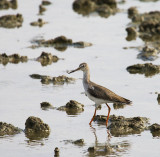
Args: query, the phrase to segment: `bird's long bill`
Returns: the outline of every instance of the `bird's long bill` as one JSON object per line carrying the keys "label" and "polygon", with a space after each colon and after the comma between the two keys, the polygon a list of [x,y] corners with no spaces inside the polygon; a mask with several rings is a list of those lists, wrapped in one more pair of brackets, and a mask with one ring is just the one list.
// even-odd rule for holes
{"label": "bird's long bill", "polygon": [[72,73],[76,71],[80,70],[79,66],[77,69],[69,71],[68,74]]}

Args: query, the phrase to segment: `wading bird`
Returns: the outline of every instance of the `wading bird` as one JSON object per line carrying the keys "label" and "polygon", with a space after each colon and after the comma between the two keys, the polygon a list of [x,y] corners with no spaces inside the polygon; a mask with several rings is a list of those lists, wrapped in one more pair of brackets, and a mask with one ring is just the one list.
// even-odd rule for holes
{"label": "wading bird", "polygon": [[95,111],[93,116],[89,124],[91,125],[91,124],[95,117],[98,106],[104,103],[107,105],[108,109],[108,113],[106,122],[106,126],[108,125],[108,121],[110,113],[111,108],[109,107],[108,103],[128,104],[131,104],[131,101],[116,94],[110,90],[91,81],[90,80],[90,75],[89,68],[87,64],[88,63],[81,63],[77,69],[73,70],[68,72],[69,74],[79,70],[83,71],[83,84],[85,91],[86,96],[94,102],[95,102]]}

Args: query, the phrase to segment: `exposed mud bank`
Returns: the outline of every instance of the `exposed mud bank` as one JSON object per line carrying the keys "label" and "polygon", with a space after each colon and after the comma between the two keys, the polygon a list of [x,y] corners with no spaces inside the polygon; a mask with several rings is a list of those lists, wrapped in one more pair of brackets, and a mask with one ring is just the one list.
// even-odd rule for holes
{"label": "exposed mud bank", "polygon": [[160,73],[160,65],[154,65],[151,63],[147,63],[143,64],[137,64],[127,67],[127,71],[132,74],[138,74],[136,73],[141,74],[142,74],[146,76],[146,77],[150,77]]}
{"label": "exposed mud bank", "polygon": [[76,0],[74,1],[72,6],[74,11],[85,16],[86,15],[88,15],[92,13],[97,13],[99,16],[107,18],[108,17],[111,15],[115,14],[118,11],[117,6],[117,2],[114,0]]}
{"label": "exposed mud bank", "polygon": [[53,47],[57,50],[60,51],[64,51],[68,48],[67,47],[71,46],[77,48],[84,48],[90,46],[92,46],[92,44],[87,42],[81,41],[77,42],[73,42],[72,39],[68,39],[67,37],[63,36],[59,36],[53,39],[46,40],[42,39],[35,39],[31,41],[34,45],[31,46],[31,48],[46,47]]}
{"label": "exposed mud bank", "polygon": [[27,62],[28,61],[28,57],[26,56],[21,56],[18,54],[7,55],[6,53],[2,53],[4,54],[0,54],[0,64],[7,65],[5,64],[11,63],[18,64],[20,62]]}
{"label": "exposed mud bank", "polygon": [[63,76],[54,77],[43,75],[35,74],[30,75],[31,78],[36,79],[40,79],[42,84],[48,84],[53,83],[55,85],[63,85],[65,83],[69,84],[70,83],[74,83],[75,81],[75,79],[73,78],[62,75]]}
{"label": "exposed mud bank", "polygon": [[13,126],[12,124],[8,124],[4,122],[0,122],[0,136],[10,135],[14,135],[19,133],[23,131],[17,127]]}
{"label": "exposed mud bank", "polygon": [[0,27],[9,28],[16,28],[17,27],[18,28],[22,26],[23,20],[22,14],[18,14],[16,15],[5,15],[0,17]]}
{"label": "exposed mud bank", "polygon": [[37,139],[46,138],[48,137],[50,133],[50,129],[48,125],[48,124],[43,123],[43,122],[40,118],[31,116],[31,117],[28,118],[25,123],[25,131],[26,137],[32,140]]}

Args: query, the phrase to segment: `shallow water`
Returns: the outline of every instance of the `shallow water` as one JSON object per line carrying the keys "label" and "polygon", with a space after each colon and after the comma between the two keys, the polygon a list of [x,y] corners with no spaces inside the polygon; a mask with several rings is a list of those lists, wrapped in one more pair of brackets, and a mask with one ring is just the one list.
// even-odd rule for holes
{"label": "shallow water", "polygon": [[[37,116],[50,126],[51,130],[51,134],[47,139],[43,139],[39,141],[30,141],[23,133],[13,136],[0,138],[0,152],[3,157],[9,157],[13,156],[20,157],[24,157],[28,156],[33,157],[37,156],[41,157],[54,155],[54,148],[57,147],[60,149],[60,156],[88,156],[88,147],[95,146],[99,147],[102,146],[102,152],[98,156],[107,156],[103,151],[105,144],[115,145],[120,144],[125,145],[120,151],[116,151],[113,156],[151,156],[158,157],[160,153],[159,145],[160,143],[159,138],[153,138],[150,132],[146,131],[138,135],[133,135],[118,137],[113,137],[109,140],[105,125],[101,126],[94,122],[92,129],[88,124],[94,112],[94,104],[84,94],[80,94],[84,91],[82,84],[81,79],[78,79],[75,84],[66,84],[62,86],[46,85],[42,85],[39,80],[34,80],[28,76],[34,73],[52,76],[66,75],[76,78],[82,78],[82,73],[79,72],[68,75],[65,71],[76,68],[82,62],[87,62],[90,68],[92,81],[105,86],[118,94],[127,98],[133,101],[133,105],[119,110],[114,110],[111,104],[111,114],[122,115],[126,117],[143,116],[150,118],[150,123],[160,123],[159,117],[160,113],[160,105],[158,105],[156,92],[160,92],[159,81],[159,74],[147,79],[142,75],[131,75],[126,70],[127,66],[138,63],[145,63],[137,58],[138,51],[133,49],[123,49],[123,47],[134,46],[142,46],[143,42],[139,39],[128,43],[125,39],[127,34],[125,30],[130,21],[127,16],[127,9],[131,6],[137,6],[140,12],[155,10],[159,10],[160,2],[152,3],[143,3],[136,0],[127,2],[118,6],[123,11],[107,18],[102,18],[96,15],[84,17],[75,13],[72,9],[72,0],[55,0],[52,5],[46,7],[47,9],[43,16],[38,15],[38,6],[41,2],[40,0],[30,1],[19,0],[19,6],[17,10],[0,11],[0,15],[22,13],[24,18],[24,22],[22,27],[17,29],[8,29],[0,28],[0,32],[1,36],[0,41],[0,52],[9,54],[18,53],[21,55],[26,55],[31,59],[38,57],[42,51],[51,52],[52,54],[65,59],[44,67],[38,62],[30,60],[26,63],[0,65],[0,101],[0,113],[1,117],[0,121],[10,123],[20,128],[24,129],[26,119],[30,116]],[[60,52],[53,48],[42,48],[32,49],[28,48],[31,44],[31,39],[42,36],[45,39],[50,39],[61,35],[63,35],[76,41],[84,41],[93,43],[93,46],[82,49],[70,47],[64,52]],[[40,108],[40,103],[44,101],[50,102],[53,106],[57,107],[65,105],[70,100],[75,100],[85,105],[84,111],[78,115],[69,115],[65,112],[50,109],[45,111]],[[49,23],[40,28],[30,26],[30,22],[35,21],[40,17]],[[75,140],[84,138],[85,146],[77,146],[71,143],[65,143],[65,140]],[[107,114],[107,109],[104,104],[101,110],[97,110],[97,114]],[[160,59],[157,59],[153,64],[159,64]]]}

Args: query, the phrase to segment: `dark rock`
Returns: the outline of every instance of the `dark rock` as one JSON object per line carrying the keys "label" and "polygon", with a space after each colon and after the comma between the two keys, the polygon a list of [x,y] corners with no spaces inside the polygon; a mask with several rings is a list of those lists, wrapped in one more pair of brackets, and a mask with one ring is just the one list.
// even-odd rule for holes
{"label": "dark rock", "polygon": [[151,132],[153,137],[160,136],[160,125],[156,123],[154,125],[153,123],[150,127],[149,125],[149,128]]}
{"label": "dark rock", "polygon": [[73,78],[69,77],[62,75],[63,76],[53,77],[52,81],[54,85],[63,85],[65,83],[72,83],[76,80]]}
{"label": "dark rock", "polygon": [[77,42],[74,42],[73,45],[74,47],[79,48],[83,48],[87,47],[92,46],[92,43],[85,42],[81,41]]}
{"label": "dark rock", "polygon": [[[111,123],[108,127],[108,128],[113,136],[117,136],[133,134],[139,134],[146,129],[147,129],[148,119],[144,117],[140,117],[126,118],[122,116],[119,116],[111,115],[109,119],[111,122]],[[105,124],[106,122],[107,116],[103,116],[97,115],[94,120],[95,121],[99,122],[100,123]]]}
{"label": "dark rock", "polygon": [[55,155],[54,153],[54,157],[58,157],[59,155],[59,148],[57,146],[54,151]]}
{"label": "dark rock", "polygon": [[62,107],[57,108],[57,110],[63,111],[67,111],[65,112],[69,115],[78,115],[76,114],[80,113],[84,111],[84,105],[76,101],[72,100],[69,101],[71,102],[69,102],[64,106],[60,106]]}
{"label": "dark rock", "polygon": [[44,0],[41,2],[43,3],[41,4],[46,6],[52,4],[50,1]]}
{"label": "dark rock", "polygon": [[79,146],[83,146],[84,144],[84,139],[79,139],[74,141],[72,140],[64,140],[65,144],[71,143],[76,145]]}
{"label": "dark rock", "polygon": [[129,18],[133,18],[134,16],[138,15],[138,11],[136,7],[130,7],[128,10],[128,16]]}
{"label": "dark rock", "polygon": [[36,79],[41,79],[41,82],[44,84],[48,84],[53,83],[55,85],[63,85],[65,83],[72,83],[76,80],[73,78],[69,77],[62,75],[63,76],[54,77],[43,75],[35,74],[30,75],[31,78]]}
{"label": "dark rock", "polygon": [[43,5],[39,5],[39,14],[42,15],[46,10],[46,9]]}
{"label": "dark rock", "polygon": [[54,62],[56,62],[60,59],[56,56],[51,54],[52,53],[42,52],[41,54],[36,60],[40,62],[42,66],[44,66],[52,64]]}
{"label": "dark rock", "polygon": [[31,48],[36,48],[44,46],[45,47],[53,47],[57,50],[60,51],[64,51],[68,48],[66,47],[72,46],[78,48],[84,48],[90,46],[92,46],[92,44],[87,42],[79,41],[80,42],[75,42],[73,43],[72,39],[69,39],[64,36],[59,36],[53,39],[48,40],[40,39],[41,40],[37,39],[32,41],[32,43],[33,43],[37,45],[32,45]]}
{"label": "dark rock", "polygon": [[158,56],[158,52],[155,48],[146,46],[141,50],[143,51],[139,54],[138,54],[137,58],[139,58],[145,61],[149,61],[147,60],[152,61],[158,58],[157,54]]}
{"label": "dark rock", "polygon": [[14,135],[20,133],[22,130],[16,127],[11,124],[3,123],[5,122],[0,122],[0,136],[10,135]]}
{"label": "dark rock", "polygon": [[151,63],[147,63],[143,64],[137,64],[127,67],[127,71],[132,74],[138,74],[136,73],[140,74],[144,74],[146,77],[150,77],[159,73],[160,73],[160,65],[154,65]]}
{"label": "dark rock", "polygon": [[41,104],[41,108],[44,110],[50,109],[54,109],[56,107],[54,107],[48,102],[41,102],[43,103],[39,103]]}
{"label": "dark rock", "polygon": [[72,6],[74,11],[80,14],[85,15],[89,15],[91,13],[95,12],[99,14],[100,16],[104,17],[108,17],[113,14],[117,12],[117,4],[115,0],[76,0],[74,1]]}
{"label": "dark rock", "polygon": [[79,139],[75,141],[73,141],[73,144],[80,146],[84,145],[84,139]]}
{"label": "dark rock", "polygon": [[9,64],[7,63],[11,63],[18,64],[20,62],[27,62],[28,60],[27,56],[21,56],[18,54],[7,55],[6,53],[2,53],[4,54],[0,54],[0,63],[4,65]]}
{"label": "dark rock", "polygon": [[89,147],[88,150],[88,152],[92,153],[95,152],[95,147]]}
{"label": "dark rock", "polygon": [[45,22],[40,18],[39,17],[38,21],[32,22],[29,24],[32,26],[37,26],[41,27],[45,24],[47,24],[47,22]]}
{"label": "dark rock", "polygon": [[126,30],[128,34],[126,38],[127,41],[135,40],[137,36],[137,32],[135,28],[133,27],[129,27],[127,28],[126,29]]}
{"label": "dark rock", "polygon": [[159,105],[160,103],[160,94],[158,94],[157,99]]}
{"label": "dark rock", "polygon": [[31,117],[28,118],[25,123],[25,133],[28,138],[34,140],[34,139],[38,139],[47,138],[48,137],[50,133],[50,129],[48,125],[48,124],[43,123],[43,122],[40,118],[31,116]]}
{"label": "dark rock", "polygon": [[21,14],[16,14],[18,15],[5,15],[0,17],[0,27],[10,28],[21,27],[23,22],[23,18]]}
{"label": "dark rock", "polygon": [[10,9],[8,8],[17,9],[18,5],[18,4],[17,0],[10,0],[12,1],[6,0],[0,0],[0,10],[5,9]]}

